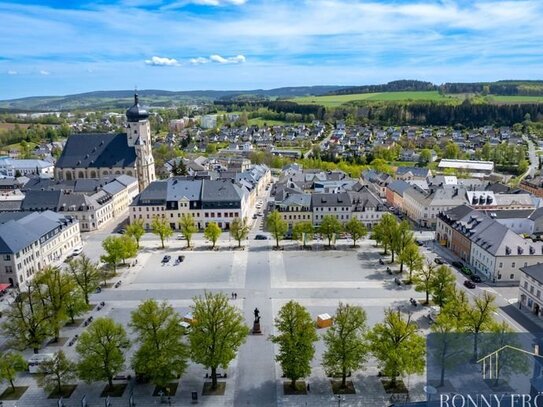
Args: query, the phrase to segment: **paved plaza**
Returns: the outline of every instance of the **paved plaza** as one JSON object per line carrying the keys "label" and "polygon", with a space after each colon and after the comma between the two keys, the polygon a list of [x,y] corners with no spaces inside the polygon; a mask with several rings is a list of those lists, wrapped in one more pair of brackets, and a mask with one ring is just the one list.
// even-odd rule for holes
{"label": "paved plaza", "polygon": [[[339,240],[336,249],[328,250],[323,244],[315,244],[312,250],[302,250],[298,243],[290,241],[282,242],[282,250],[273,250],[273,240],[258,241],[253,238],[261,230],[260,219],[255,225],[243,249],[236,249],[237,244],[224,234],[214,251],[200,233],[195,237],[192,250],[186,250],[184,241],[173,238],[167,242],[167,249],[161,249],[159,240],[153,234],[146,234],[141,243],[142,249],[137,258],[137,265],[120,268],[119,275],[111,282],[122,281],[120,288],[108,288],[92,296],[92,303],[106,302],[104,309],[91,311],[85,317],[109,316],[126,325],[132,312],[143,299],[168,300],[177,311],[184,315],[189,311],[194,296],[203,294],[204,290],[221,291],[230,296],[233,291],[239,295],[232,303],[241,309],[248,325],[252,324],[254,307],[258,307],[261,312],[262,336],[249,336],[236,358],[227,369],[226,392],[224,396],[202,396],[201,392],[207,371],[200,365],[192,364],[180,380],[177,394],[169,400],[174,405],[191,405],[191,391],[198,392],[200,406],[337,406],[329,381],[320,363],[324,349],[322,338],[317,344],[311,377],[305,379],[310,386],[308,395],[288,396],[283,395],[281,369],[274,359],[275,347],[267,339],[273,332],[273,318],[287,301],[294,299],[306,307],[314,319],[321,313],[334,314],[339,301],[363,307],[367,313],[369,326],[382,321],[386,307],[412,314],[422,332],[428,332],[427,309],[411,306],[408,300],[412,297],[422,299],[422,295],[405,286],[398,287],[386,270],[387,265],[379,265],[380,251],[370,240],[362,240],[354,250],[348,240]],[[363,371],[353,373],[352,379],[357,395],[348,395],[340,402],[346,406],[384,406],[389,404],[390,396],[385,393],[377,376],[378,371],[375,361],[370,360]],[[5,401],[3,406],[56,406],[56,400],[48,400],[31,375],[23,374],[17,381],[17,385],[31,386],[18,402]],[[111,406],[127,406],[129,394],[133,394],[137,406],[154,406],[160,404],[160,397],[151,397],[152,385],[136,385],[129,381],[123,397],[111,399]],[[98,395],[106,383],[87,384],[81,383],[70,399],[64,401],[65,406],[79,406],[81,398],[85,395],[89,406],[103,406],[105,400]],[[88,234],[84,251],[93,258],[98,259],[101,252],[100,244],[107,232]],[[423,376],[412,376],[404,380],[411,390],[411,400],[424,400]],[[63,328],[61,336],[71,338],[83,331],[83,326]],[[64,350],[75,359],[75,347],[64,346]],[[161,260],[166,253],[173,258],[168,264],[162,265]],[[174,264],[178,255],[185,255],[183,263]],[[42,352],[54,352],[57,348],[48,345]],[[128,362],[134,351],[133,345],[126,353]],[[436,256],[427,248],[422,249],[428,257]],[[126,375],[132,373],[127,362]]]}

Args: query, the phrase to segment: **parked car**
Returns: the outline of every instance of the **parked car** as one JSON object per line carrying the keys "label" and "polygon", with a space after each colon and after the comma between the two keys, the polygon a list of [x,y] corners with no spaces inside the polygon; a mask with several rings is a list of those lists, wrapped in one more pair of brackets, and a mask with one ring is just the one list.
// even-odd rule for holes
{"label": "parked car", "polygon": [[257,219],[257,214],[254,214],[252,217],[252,219]]}
{"label": "parked car", "polygon": [[177,259],[178,262],[183,262],[185,258],[185,256],[183,255],[179,255]]}
{"label": "parked car", "polygon": [[452,266],[458,269],[462,269],[464,267],[462,263],[457,261],[453,261],[452,264]]}
{"label": "parked car", "polygon": [[268,237],[264,235],[258,234],[255,236],[255,240],[268,240]]}
{"label": "parked car", "polygon": [[464,282],[464,286],[470,289],[474,289],[476,286],[476,284],[470,280],[465,280]]}
{"label": "parked car", "polygon": [[82,253],[83,250],[82,247],[76,247],[73,251],[72,255],[75,256],[77,256]]}
{"label": "parked car", "polygon": [[176,239],[179,240],[185,240],[185,238],[182,234],[178,234],[180,235],[177,235]]}
{"label": "parked car", "polygon": [[434,259],[434,262],[439,265],[443,265],[444,263],[443,259],[442,259],[438,257]]}
{"label": "parked car", "polygon": [[471,278],[471,282],[472,281],[475,283],[481,283],[482,281],[482,280],[478,275],[472,274],[470,278]]}
{"label": "parked car", "polygon": [[466,266],[464,266],[461,268],[461,272],[466,275],[469,276],[470,276],[474,273]]}
{"label": "parked car", "polygon": [[424,244],[422,241],[418,240],[415,241],[418,246],[423,246]]}
{"label": "parked car", "polygon": [[168,263],[170,261],[171,257],[172,256],[166,255],[165,255],[162,260],[162,263]]}

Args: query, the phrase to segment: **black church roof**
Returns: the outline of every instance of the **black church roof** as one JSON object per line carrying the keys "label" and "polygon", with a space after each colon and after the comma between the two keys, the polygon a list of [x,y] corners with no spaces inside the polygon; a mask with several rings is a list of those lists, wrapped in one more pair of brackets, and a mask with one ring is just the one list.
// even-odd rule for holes
{"label": "black church roof", "polygon": [[115,134],[82,133],[71,135],[68,139],[61,155],[56,164],[56,168],[99,168],[122,167],[134,167],[136,159],[135,147],[129,147],[127,141],[127,135],[123,133]]}

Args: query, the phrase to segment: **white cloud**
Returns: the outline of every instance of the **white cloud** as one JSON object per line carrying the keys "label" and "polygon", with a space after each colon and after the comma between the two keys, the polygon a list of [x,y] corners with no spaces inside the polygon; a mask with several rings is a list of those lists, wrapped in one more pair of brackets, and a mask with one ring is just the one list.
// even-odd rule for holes
{"label": "white cloud", "polygon": [[226,58],[216,54],[212,54],[209,58],[211,61],[222,64],[236,64],[245,62],[246,60],[245,56],[241,55],[239,55],[231,57],[226,57]]}
{"label": "white cloud", "polygon": [[8,70],[7,73],[9,75],[17,75],[18,73],[17,71],[13,70]]}
{"label": "white cloud", "polygon": [[214,7],[223,6],[229,6],[227,5],[239,6],[244,5],[248,0],[181,0],[165,5],[161,10],[170,10],[182,8],[190,4],[193,4],[207,6],[216,6]]}
{"label": "white cloud", "polygon": [[158,66],[178,66],[180,65],[178,61],[176,59],[172,58],[154,56],[150,59],[144,61],[147,65]]}
{"label": "white cloud", "polygon": [[196,57],[198,58],[194,58],[190,59],[190,63],[194,65],[206,64],[207,63],[211,61],[207,58],[201,57]]}
{"label": "white cloud", "polygon": [[39,72],[40,74],[45,76],[50,75],[50,72],[45,70],[40,70]]}

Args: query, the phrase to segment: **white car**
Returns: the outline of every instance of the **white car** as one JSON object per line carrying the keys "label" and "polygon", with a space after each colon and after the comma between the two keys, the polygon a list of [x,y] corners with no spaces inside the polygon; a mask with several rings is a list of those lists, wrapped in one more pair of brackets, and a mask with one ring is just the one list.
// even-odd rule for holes
{"label": "white car", "polygon": [[82,253],[83,249],[82,247],[76,247],[73,251],[72,255],[75,256],[76,256]]}

